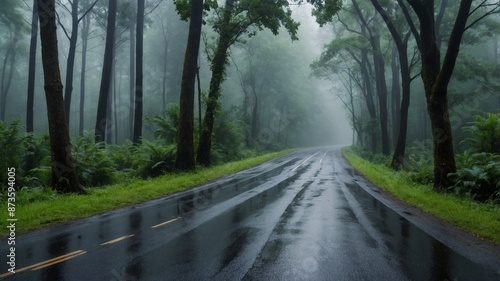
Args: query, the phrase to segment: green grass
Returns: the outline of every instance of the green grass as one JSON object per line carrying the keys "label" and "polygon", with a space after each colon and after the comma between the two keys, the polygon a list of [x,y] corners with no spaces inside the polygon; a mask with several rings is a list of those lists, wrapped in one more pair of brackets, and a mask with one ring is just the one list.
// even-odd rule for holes
{"label": "green grass", "polygon": [[[16,230],[18,234],[60,223],[87,217],[115,209],[144,202],[210,182],[233,173],[246,169],[291,152],[290,150],[267,154],[257,157],[208,168],[202,168],[190,173],[171,174],[148,180],[134,180],[127,184],[120,184],[97,188],[88,188],[89,194],[85,195],[61,195],[49,190],[30,191],[22,190],[17,192],[16,199]],[[0,223],[0,236],[7,236],[7,212],[6,199],[0,203],[1,212]]]}
{"label": "green grass", "polygon": [[388,167],[371,163],[358,156],[349,146],[341,150],[344,156],[350,164],[368,178],[371,182],[411,205],[413,205],[424,211],[482,238],[490,240],[500,245],[500,205],[479,203],[466,198],[461,198],[452,194],[440,193],[435,192],[431,185],[418,185],[413,183],[405,172],[398,172],[393,170]]}

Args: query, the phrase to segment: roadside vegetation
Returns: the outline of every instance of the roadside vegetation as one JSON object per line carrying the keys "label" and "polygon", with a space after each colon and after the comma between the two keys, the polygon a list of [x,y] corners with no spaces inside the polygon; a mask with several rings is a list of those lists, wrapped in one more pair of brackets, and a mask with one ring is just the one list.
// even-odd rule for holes
{"label": "roadside vegetation", "polygon": [[[212,157],[214,166],[209,168],[198,167],[196,171],[182,172],[175,169],[177,126],[179,115],[179,106],[171,103],[163,114],[146,118],[151,133],[149,138],[142,137],[140,143],[135,144],[128,140],[119,145],[100,142],[96,144],[92,133],[84,132],[82,136],[73,137],[71,141],[71,152],[78,181],[85,191],[86,195],[64,194],[50,187],[52,171],[50,155],[50,142],[48,133],[40,134],[26,133],[20,121],[14,121],[7,125],[0,121],[0,170],[6,171],[11,167],[15,168],[15,198],[17,225],[17,232],[23,232],[67,221],[86,217],[126,206],[144,202],[212,181],[219,178],[253,166],[287,153],[282,146],[267,144],[246,145],[244,131],[239,129],[230,118],[220,117],[215,128],[216,132],[213,145]],[[0,207],[1,211],[0,236],[6,235],[7,204],[9,195],[8,173],[2,172],[0,176]]]}
{"label": "roadside vegetation", "polygon": [[343,149],[343,155],[349,162],[372,182],[404,201],[476,235],[500,244],[500,168],[500,153],[499,149],[500,131],[500,114],[487,114],[483,116],[476,116],[470,126],[464,127],[464,131],[469,135],[461,144],[464,151],[456,156],[457,162],[457,172],[448,175],[454,184],[450,186],[443,192],[436,192],[432,185],[433,174],[432,148],[416,142],[408,151],[408,157],[403,169],[397,171],[391,168],[391,158],[378,154],[374,154],[361,147],[349,147]]}
{"label": "roadside vegetation", "polygon": [[[239,161],[231,162],[208,168],[201,168],[189,173],[167,173],[154,178],[142,179],[130,176],[134,171],[119,171],[101,178],[119,183],[86,189],[87,195],[67,194],[61,194],[49,188],[39,187],[26,187],[20,188],[16,195],[16,216],[18,220],[16,232],[21,233],[64,222],[87,217],[115,209],[144,202],[207,183],[217,179],[254,166],[290,152],[289,150],[279,152],[269,153]],[[7,211],[2,211],[0,221],[0,236],[7,235],[5,224],[7,217]],[[98,171],[87,167],[80,169],[92,174]],[[6,200],[2,200],[0,204],[1,210],[7,210]],[[27,179],[20,178],[20,182],[16,183],[19,187]],[[120,163],[113,165],[111,169],[116,169]],[[105,157],[104,151],[98,152],[103,154],[99,157]],[[125,147],[115,149],[130,149]],[[153,145],[149,143],[144,145]]]}

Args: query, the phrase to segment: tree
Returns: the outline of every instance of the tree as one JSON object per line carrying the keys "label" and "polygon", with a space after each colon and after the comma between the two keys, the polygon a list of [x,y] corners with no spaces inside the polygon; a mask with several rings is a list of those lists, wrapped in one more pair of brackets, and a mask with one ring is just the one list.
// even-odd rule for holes
{"label": "tree", "polygon": [[107,103],[109,98],[114,53],[115,29],[117,6],[117,0],[109,0],[107,25],[106,42],[103,64],[103,68],[100,87],[98,105],[95,129],[95,139],[96,143],[101,142],[106,140],[106,131],[110,123],[106,116]]}
{"label": "tree", "polygon": [[69,34],[62,23],[60,21],[59,23],[63,30],[70,43],[68,52],[66,73],[65,86],[65,90],[64,99],[65,105],[66,121],[69,128],[70,120],[70,112],[71,102],[73,87],[73,78],[76,50],[78,39],[78,30],[80,22],[81,22],[99,0],[95,0],[93,4],[85,10],[82,16],[79,15],[79,0],[74,0],[71,2],[71,10],[65,6],[61,4],[71,15],[72,26],[71,29],[71,33]]}
{"label": "tree", "polygon": [[203,10],[203,0],[192,0],[191,17],[189,28],[188,40],[185,55],[183,73],[181,84],[180,105],[180,111],[177,144],[177,151],[175,163],[175,168],[179,170],[193,170],[195,166],[193,137],[194,123],[194,104],[195,82],[197,71],[199,47],[201,38],[201,33]]}
{"label": "tree", "polygon": [[38,32],[38,7],[37,0],[33,0],[33,7],[31,27],[31,35],[29,57],[28,83],[27,96],[27,105],[26,126],[27,132],[33,132],[34,128],[34,102],[35,82],[36,52],[37,48]]}
{"label": "tree", "polygon": [[135,49],[136,43],[134,26],[137,20],[136,17],[137,13],[134,13],[136,7],[134,4],[135,0],[131,0],[130,6],[132,11],[131,12],[131,20],[130,18],[131,25],[129,29],[130,59],[129,78],[129,122],[130,138],[134,140],[134,120],[135,98],[135,69],[136,71],[135,62],[135,57],[136,53]]}
{"label": "tree", "polygon": [[373,19],[375,24],[369,24],[362,12],[362,11],[356,0],[352,0],[353,6],[361,21],[361,22],[365,27],[366,34],[364,34],[368,39],[372,48],[373,61],[375,69],[375,79],[378,99],[379,101],[379,112],[382,143],[382,154],[388,155],[390,151],[388,128],[387,96],[388,91],[386,82],[385,71],[385,63],[381,46],[380,30],[378,29],[376,19]]}
{"label": "tree", "polygon": [[15,65],[17,58],[18,50],[19,46],[18,45],[20,38],[22,32],[27,29],[23,20],[23,16],[19,9],[19,4],[20,2],[12,0],[5,0],[0,2],[0,22],[7,26],[8,31],[7,40],[7,46],[5,46],[5,55],[1,66],[2,68],[0,80],[0,120],[5,120],[7,105],[7,97],[11,87],[11,85],[15,71]]}
{"label": "tree", "polygon": [[[81,30],[82,49],[80,83],[80,97],[79,120],[79,135],[83,136],[84,127],[85,107],[85,90],[87,55],[87,51],[91,19],[90,16],[87,15],[83,17],[82,32]],[[84,10],[89,10],[89,0],[84,0]]]}
{"label": "tree", "polygon": [[136,55],[136,67],[135,100],[134,120],[133,139],[133,143],[139,143],[142,132],[143,105],[143,50],[144,28],[144,8],[145,0],[138,0],[137,13],[137,22]]}
{"label": "tree", "polygon": [[276,35],[280,26],[283,25],[291,35],[292,40],[297,39],[296,35],[299,24],[292,19],[288,1],[279,0],[261,1],[242,1],[226,0],[225,5],[221,12],[222,16],[214,24],[214,28],[218,35],[215,51],[211,59],[211,69],[212,73],[205,114],[203,121],[203,129],[200,136],[200,140],[197,152],[197,162],[204,166],[210,165],[210,154],[212,143],[212,136],[218,101],[220,94],[220,87],[225,78],[225,72],[228,61],[228,51],[231,45],[238,41],[243,35],[254,35],[256,31],[249,28],[253,27],[259,29],[268,28]]}
{"label": "tree", "polygon": [[[408,114],[410,102],[410,85],[412,80],[411,73],[411,66],[408,57],[407,48],[408,50],[408,41],[411,35],[411,31],[409,29],[405,34],[398,29],[396,24],[389,14],[380,4],[378,0],[371,0],[372,3],[377,11],[382,17],[386,24],[396,45],[398,56],[399,54],[399,68],[401,72],[402,97],[399,121],[397,140],[391,164],[395,169],[404,164],[406,144],[408,120]],[[393,77],[393,81],[399,81],[399,76]],[[399,85],[393,84],[393,90],[397,86],[399,90]],[[398,100],[394,100],[393,105],[398,102]]]}
{"label": "tree", "polygon": [[[451,179],[447,178],[449,174],[456,172],[456,167],[453,143],[453,139],[448,107],[448,88],[460,49],[462,38],[466,30],[479,20],[496,11],[499,4],[489,4],[488,1],[483,1],[471,11],[473,0],[461,0],[451,33],[448,39],[448,47],[445,53],[443,61],[441,61],[440,39],[442,35],[435,31],[442,17],[440,12],[436,18],[434,1],[408,0],[407,1],[417,16],[420,24],[420,31],[413,30],[414,37],[420,41],[421,67],[421,75],[424,87],[427,104],[427,108],[431,121],[433,145],[434,169],[434,189],[440,191],[452,185]],[[491,9],[468,25],[468,18],[482,7],[491,7]],[[407,22],[412,23],[411,19],[406,12]],[[399,1],[401,7],[405,8],[404,3]]]}
{"label": "tree", "polygon": [[52,173],[51,184],[58,192],[68,192],[85,193],[85,190],[79,184],[72,159],[68,128],[65,120],[63,96],[63,88],[60,75],[55,16],[55,0],[38,0],[38,5],[40,24],[40,34],[42,53],[42,61],[44,73],[45,89],[48,116],[51,153]]}

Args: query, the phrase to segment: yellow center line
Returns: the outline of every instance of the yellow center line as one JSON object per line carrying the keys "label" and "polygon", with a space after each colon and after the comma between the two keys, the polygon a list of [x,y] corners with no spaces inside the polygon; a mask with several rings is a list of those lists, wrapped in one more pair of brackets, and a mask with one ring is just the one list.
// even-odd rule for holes
{"label": "yellow center line", "polygon": [[32,269],[34,272],[34,270],[38,270],[55,264],[60,263],[67,260],[71,259],[77,256],[82,255],[88,252],[80,250],[79,251],[75,251],[79,253],[77,253],[73,255],[69,256],[66,257],[52,262],[51,263],[47,263],[39,266]]}
{"label": "yellow center line", "polygon": [[[82,250],[78,250],[73,252],[53,258],[36,264],[18,269],[15,270],[15,274],[16,273],[22,272],[30,269],[35,270],[41,269],[41,268],[61,262],[85,253],[87,252]],[[0,274],[0,278],[14,274],[14,273],[8,272],[1,275]]]}
{"label": "yellow center line", "polygon": [[102,246],[112,244],[123,240],[134,236],[136,234],[130,234],[132,235],[127,235],[111,240],[100,244],[100,246]]}
{"label": "yellow center line", "polygon": [[151,228],[156,228],[170,223],[180,219],[182,217],[178,217],[176,218],[175,218],[165,222],[152,226]]}

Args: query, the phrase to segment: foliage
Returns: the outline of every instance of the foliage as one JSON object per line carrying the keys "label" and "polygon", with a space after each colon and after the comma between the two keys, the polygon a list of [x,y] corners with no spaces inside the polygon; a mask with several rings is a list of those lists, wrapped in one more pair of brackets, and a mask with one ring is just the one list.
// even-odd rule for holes
{"label": "foliage", "polygon": [[118,171],[131,170],[134,166],[134,157],[136,154],[136,147],[132,141],[126,140],[123,144],[119,145],[107,145],[107,150]]}
{"label": "foliage", "polygon": [[238,121],[232,119],[229,113],[221,111],[215,125],[214,132],[214,141],[212,154],[213,162],[216,163],[220,163],[238,160],[240,159],[240,153],[243,149],[245,135]]}
{"label": "foliage", "polygon": [[389,156],[386,156],[382,154],[378,153],[374,153],[370,151],[364,147],[360,146],[354,146],[356,147],[352,147],[353,151],[359,156],[364,159],[373,163],[378,164],[389,166],[390,160]]}
{"label": "foliage", "polygon": [[373,164],[360,158],[353,152],[351,148],[343,148],[342,153],[349,163],[364,175],[372,182],[381,188],[409,204],[417,207],[428,213],[432,214],[463,229],[465,229],[481,237],[493,240],[498,243],[500,242],[500,214],[498,205],[481,203],[475,202],[467,198],[460,198],[452,194],[435,192],[431,185],[417,185],[409,181],[403,172],[393,170],[385,166]]}
{"label": "foliage", "polygon": [[407,149],[407,159],[405,159],[405,167],[408,172],[411,179],[415,182],[421,184],[429,184],[433,182],[433,170],[434,166],[433,161],[432,150],[430,146],[425,144],[425,142],[419,142],[415,141],[412,146]]}
{"label": "foliage", "polygon": [[153,131],[155,138],[164,140],[168,143],[176,143],[177,139],[177,129],[179,122],[179,113],[180,111],[179,104],[173,103],[168,104],[163,116],[159,115],[147,118],[147,120],[158,127]]}
{"label": "foliage", "polygon": [[163,142],[158,140],[152,141],[142,138],[141,143],[137,148],[136,154],[134,158],[134,167],[136,167],[138,176],[143,178],[156,177],[172,171],[174,167],[175,162],[176,148],[176,144],[167,145]]}
{"label": "foliage", "polygon": [[95,144],[94,141],[94,137],[89,133],[85,133],[83,136],[73,140],[72,150],[72,154],[75,165],[75,169],[80,183],[85,186],[98,186],[110,184],[114,182],[115,163],[106,151],[106,144],[102,142]]}
{"label": "foliage", "polygon": [[456,173],[452,173],[448,175],[454,179],[455,183],[451,188],[456,194],[469,196],[479,201],[493,200],[500,201],[500,155],[491,153],[471,153],[467,151],[458,157],[458,162],[459,166]]}
{"label": "foliage", "polygon": [[25,149],[25,136],[20,132],[21,130],[20,120],[13,121],[8,127],[4,123],[0,121],[0,159],[3,159],[0,163],[0,192],[3,192],[6,187],[4,184],[7,182],[7,172],[6,172],[9,167],[14,167],[16,170],[16,180],[19,179],[22,156],[23,152]]}
{"label": "foliage", "polygon": [[467,138],[462,142],[470,145],[474,152],[480,152],[493,153],[500,154],[500,113],[495,114],[493,113],[487,113],[485,118],[479,115],[474,116],[474,121],[469,123],[472,125],[463,128],[463,130],[470,134],[472,137]]}
{"label": "foliage", "polygon": [[[23,223],[16,226],[16,232],[21,233],[40,228],[109,211],[114,209],[144,202],[206,183],[256,165],[291,152],[283,151],[264,155],[254,158],[205,169],[201,169],[191,173],[173,174],[149,180],[142,180],[136,179],[129,183],[109,186],[105,188],[90,189],[88,195],[82,196],[71,194],[58,194],[52,190],[34,189],[23,189],[17,194],[16,201],[30,204],[19,204],[16,209],[17,216],[23,218]],[[8,230],[5,225],[7,212],[0,212],[0,236],[6,236]],[[0,200],[0,209],[7,209],[6,200]]]}

